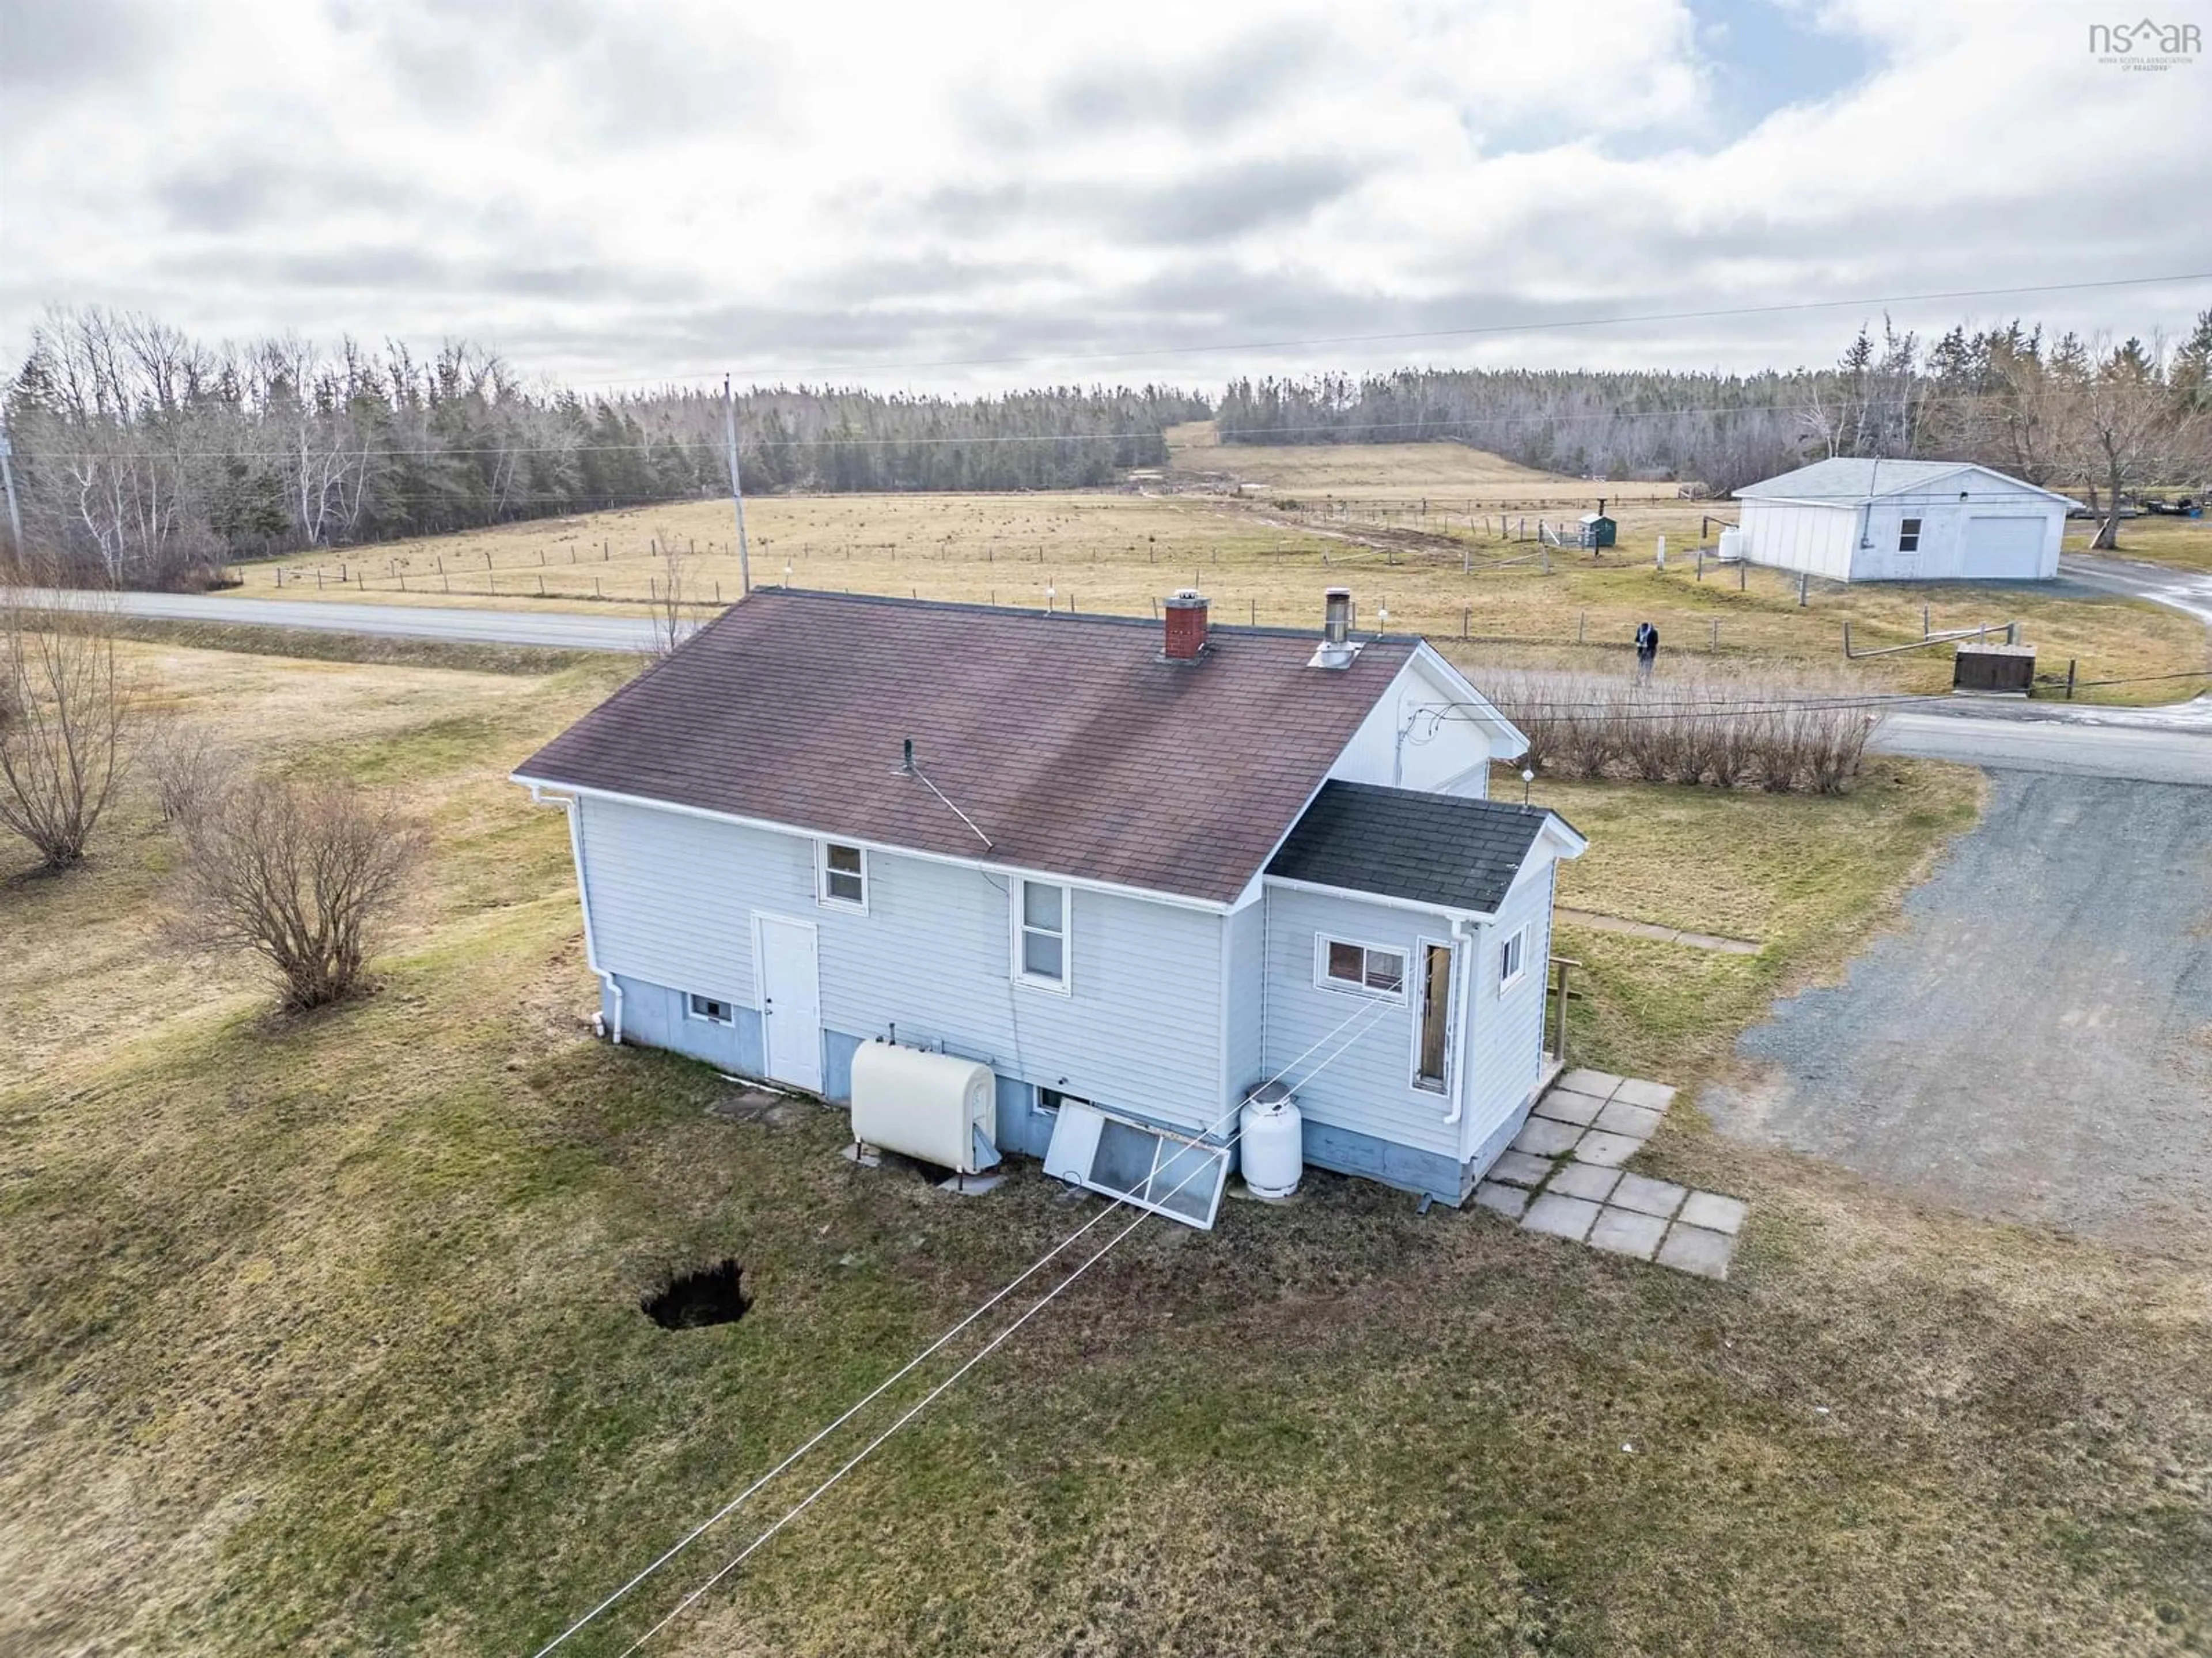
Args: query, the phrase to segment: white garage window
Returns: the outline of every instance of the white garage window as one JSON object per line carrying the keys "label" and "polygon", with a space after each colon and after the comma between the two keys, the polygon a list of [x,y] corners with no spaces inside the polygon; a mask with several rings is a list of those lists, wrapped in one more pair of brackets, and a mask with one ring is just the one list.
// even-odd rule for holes
{"label": "white garage window", "polygon": [[1905,518],[1901,520],[1898,544],[1899,552],[1915,552],[1918,550],[1923,520],[1919,518]]}

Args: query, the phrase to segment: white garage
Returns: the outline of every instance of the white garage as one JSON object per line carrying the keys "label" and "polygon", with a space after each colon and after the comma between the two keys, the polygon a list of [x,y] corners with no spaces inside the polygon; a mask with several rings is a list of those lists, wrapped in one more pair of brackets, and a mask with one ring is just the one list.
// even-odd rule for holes
{"label": "white garage", "polygon": [[2069,499],[1975,463],[1841,458],[1824,460],[1736,491],[1742,512],[1735,544],[1750,561],[1839,580],[2000,580],[2048,579],[2055,574]]}

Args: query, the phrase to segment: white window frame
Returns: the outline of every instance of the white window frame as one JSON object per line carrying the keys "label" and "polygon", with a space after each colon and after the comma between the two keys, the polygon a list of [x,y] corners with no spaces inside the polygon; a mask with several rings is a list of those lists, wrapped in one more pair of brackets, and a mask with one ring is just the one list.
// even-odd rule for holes
{"label": "white window frame", "polygon": [[[733,1025],[735,1022],[736,1002],[732,999],[701,993],[686,992],[684,995],[684,1016],[687,1020],[725,1026]],[[702,1002],[722,1007],[725,1012],[720,1017],[700,1010],[698,1004]]]}
{"label": "white window frame", "polygon": [[[856,843],[824,840],[816,841],[817,902],[822,907],[866,914],[868,911],[871,881],[870,860],[867,848]],[[854,900],[836,896],[830,890],[829,855],[833,847],[856,853],[860,859],[860,898]],[[837,875],[851,875],[853,872],[838,870]]]}
{"label": "white window frame", "polygon": [[[1498,960],[1499,963],[1498,994],[1502,996],[1509,992],[1526,976],[1528,926],[1524,924],[1499,942]],[[1509,973],[1505,968],[1509,956],[1513,963]]]}
{"label": "white window frame", "polygon": [[[1407,974],[1409,1017],[1408,1076],[1410,1087],[1424,1095],[1449,1095],[1456,1066],[1458,1009],[1464,966],[1462,953],[1449,938],[1425,936],[1417,939]],[[1424,1078],[1420,1069],[1425,995],[1413,995],[1410,984],[1425,969],[1427,953],[1431,947],[1445,950],[1450,962],[1444,997],[1443,1015],[1445,1029],[1443,1076],[1434,1082]]]}
{"label": "white window frame", "polygon": [[[1010,882],[1009,938],[1011,974],[1016,983],[1062,995],[1072,994],[1073,965],[1073,889],[1064,883],[1016,876]],[[1026,892],[1031,886],[1056,890],[1060,896],[1060,975],[1055,978],[1030,972],[1026,967],[1025,937],[1030,929],[1026,922]]]}
{"label": "white window frame", "polygon": [[1897,551],[1900,553],[1917,553],[1924,531],[1924,517],[1900,517],[1899,527]]}
{"label": "white window frame", "polygon": [[[1316,987],[1326,991],[1402,1003],[1407,999],[1407,980],[1410,969],[1408,951],[1401,945],[1388,945],[1322,932],[1316,933],[1314,975]],[[1356,985],[1332,975],[1328,970],[1328,957],[1332,944],[1362,949],[1362,981]],[[1367,956],[1375,954],[1395,956],[1400,963],[1399,984],[1395,991],[1375,987],[1366,983]]]}

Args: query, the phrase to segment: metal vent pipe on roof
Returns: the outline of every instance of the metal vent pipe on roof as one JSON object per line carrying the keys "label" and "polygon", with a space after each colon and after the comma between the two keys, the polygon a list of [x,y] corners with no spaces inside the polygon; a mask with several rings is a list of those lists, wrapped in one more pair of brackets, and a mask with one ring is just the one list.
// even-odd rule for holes
{"label": "metal vent pipe on roof", "polygon": [[1333,587],[1325,592],[1324,641],[1328,645],[1340,647],[1347,644],[1354,620],[1352,595],[1348,588]]}

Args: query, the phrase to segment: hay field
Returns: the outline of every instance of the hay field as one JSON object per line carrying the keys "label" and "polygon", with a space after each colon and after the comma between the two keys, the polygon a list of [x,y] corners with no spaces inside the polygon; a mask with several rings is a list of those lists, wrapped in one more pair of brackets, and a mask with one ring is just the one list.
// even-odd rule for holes
{"label": "hay field", "polygon": [[1417,501],[1427,497],[1436,504],[1566,502],[1676,500],[1680,489],[1672,482],[1603,483],[1541,471],[1469,446],[1452,442],[1279,446],[1222,443],[1210,421],[1171,428],[1168,432],[1171,471],[1196,477],[1221,476],[1291,495]]}
{"label": "hay field", "polygon": [[[1672,556],[1665,574],[1630,544],[1602,557],[1542,550],[1532,542],[1351,523],[1310,523],[1267,505],[1204,494],[1101,493],[769,497],[748,503],[754,580],[805,587],[1149,616],[1161,596],[1194,582],[1212,598],[1218,621],[1317,627],[1325,587],[1352,587],[1364,625],[1425,633],[1451,653],[1478,663],[1624,650],[1640,620],[1654,621],[1668,651],[1691,652],[1735,665],[1834,668],[1880,689],[1938,690],[1948,684],[1948,657],[1941,651],[1844,664],[1842,625],[1850,621],[1856,647],[1903,643],[1935,629],[2021,622],[2051,670],[2076,659],[2083,681],[2204,671],[2205,632],[2185,617],[2133,601],[1956,586],[1813,586],[1801,608],[1795,579],[1768,570],[1696,573],[1694,561]],[[734,600],[740,588],[728,503],[715,501],[602,513],[240,568],[248,597],[641,610],[668,573],[656,545],[684,551],[685,593],[706,610]],[[2121,685],[2086,694],[2107,700],[2161,701],[2192,693],[2203,681]],[[1696,503],[1651,508],[1688,514],[1693,537]]]}

